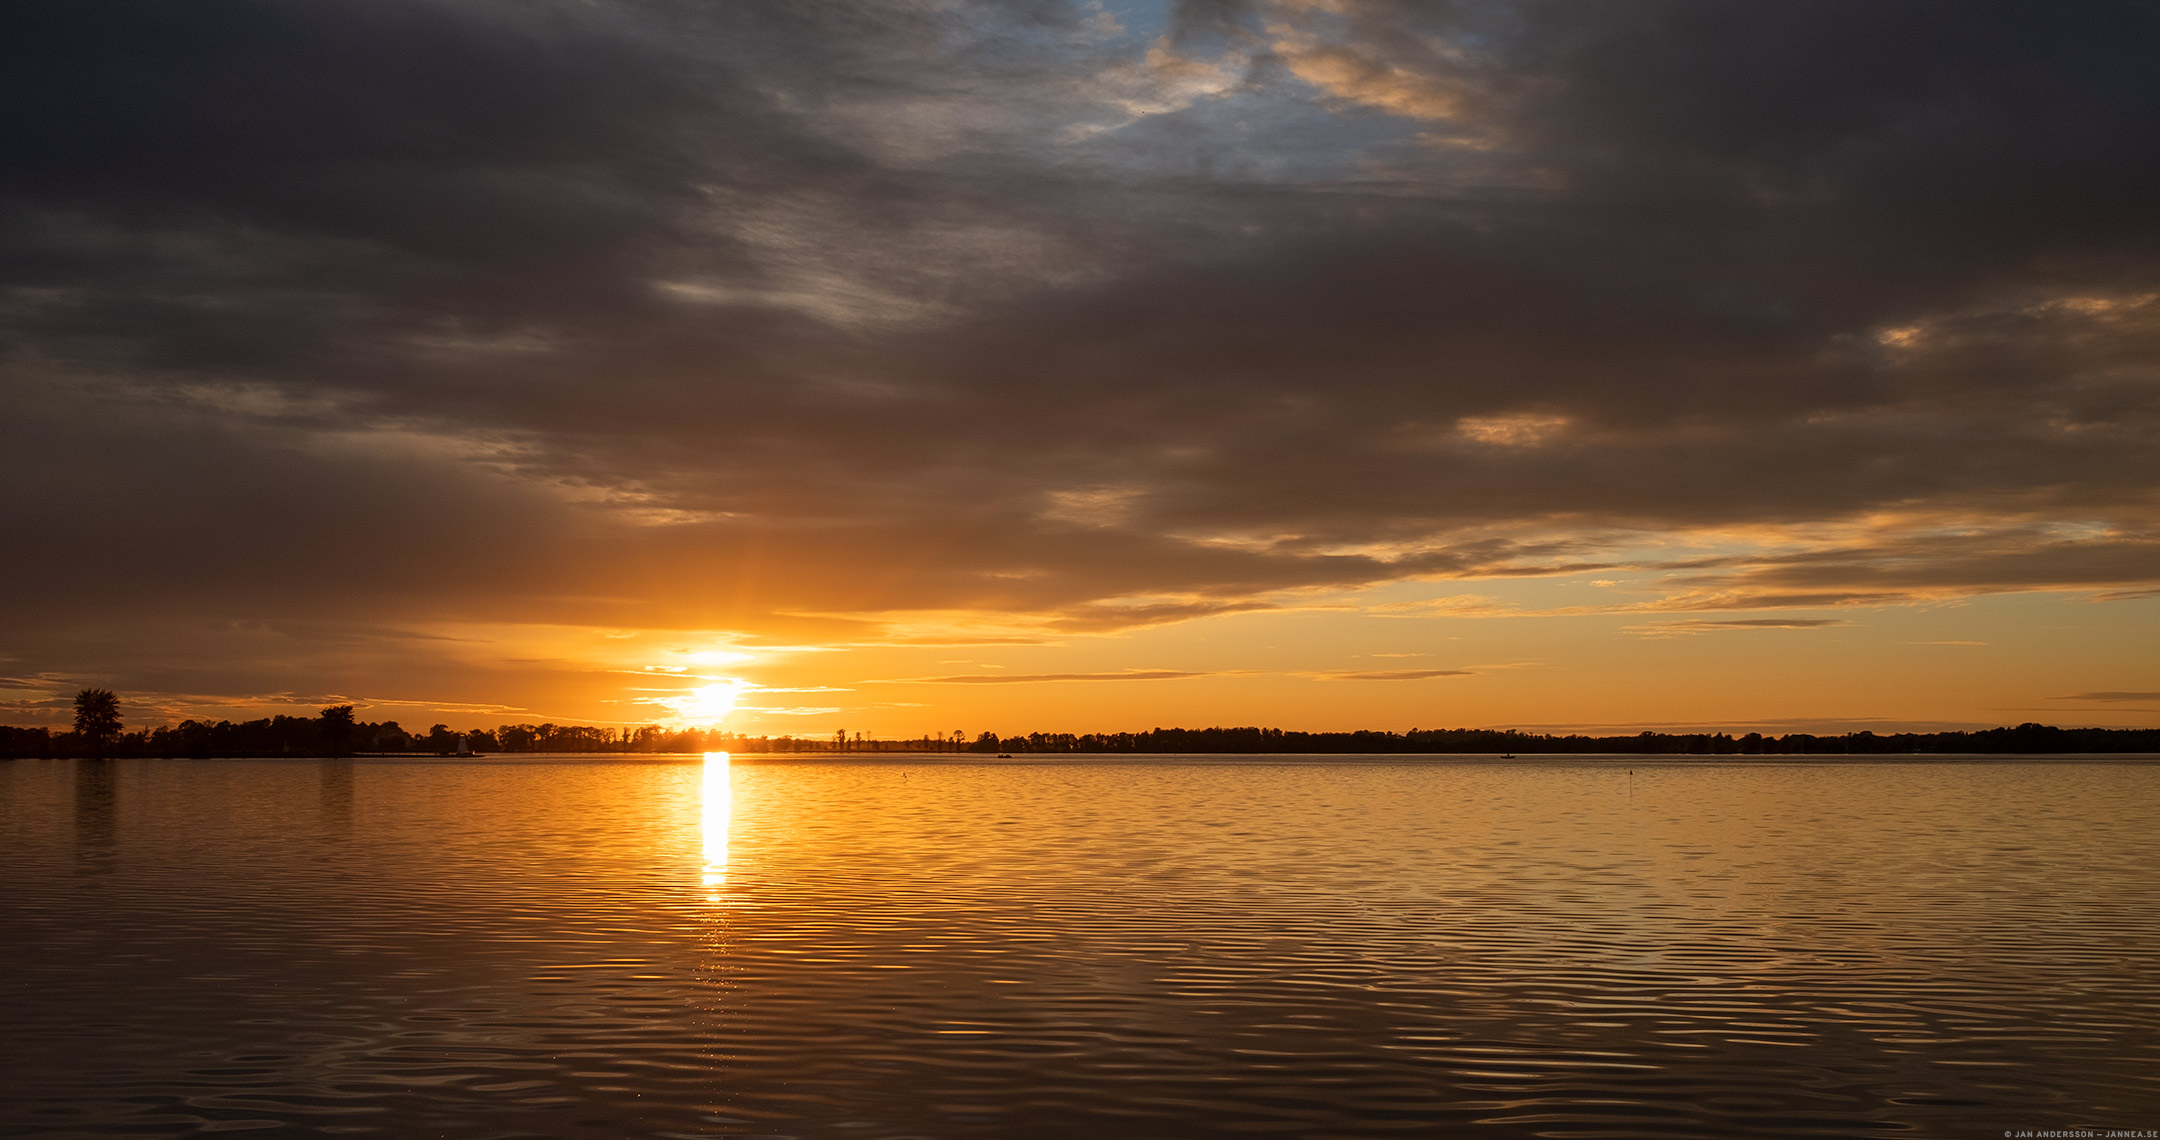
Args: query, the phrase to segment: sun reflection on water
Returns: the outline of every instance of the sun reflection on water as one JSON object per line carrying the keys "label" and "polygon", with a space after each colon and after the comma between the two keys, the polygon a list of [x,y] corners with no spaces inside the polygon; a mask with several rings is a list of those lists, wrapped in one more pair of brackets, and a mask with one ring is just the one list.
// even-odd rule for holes
{"label": "sun reflection on water", "polygon": [[729,752],[705,752],[702,785],[702,831],[704,862],[701,885],[708,890],[707,901],[715,903],[720,901],[718,889],[725,885],[728,862],[729,834],[732,811],[732,781]]}

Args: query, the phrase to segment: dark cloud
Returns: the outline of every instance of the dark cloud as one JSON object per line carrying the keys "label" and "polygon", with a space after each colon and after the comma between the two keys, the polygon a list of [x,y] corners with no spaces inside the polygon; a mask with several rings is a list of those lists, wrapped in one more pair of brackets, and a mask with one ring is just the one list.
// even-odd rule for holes
{"label": "dark cloud", "polygon": [[[1906,535],[1893,542],[1864,542],[1808,552],[1745,560],[1712,576],[1692,578],[1703,589],[1685,596],[1714,608],[1751,608],[1755,605],[1815,605],[1849,603],[1882,604],[1896,599],[2051,588],[2099,588],[2133,582],[2149,582],[2160,573],[2160,538],[2138,534],[2107,535],[2068,541],[2034,528],[2007,528],[1994,532]],[[1747,603],[1746,598],[1782,600]]]}
{"label": "dark cloud", "polygon": [[908,612],[1010,615],[1051,633],[1108,630],[1286,605],[1286,595],[1397,579],[1539,574],[1633,563],[1645,535],[1777,535],[1776,549],[1673,572],[1671,609],[1895,604],[1969,592],[2075,588],[2134,598],[2160,582],[2160,221],[2145,192],[2160,173],[2159,17],[2146,5],[1566,3],[1121,4],[1122,25],[1084,4],[559,3],[24,0],[0,17],[0,468],[8,477],[7,651],[34,669],[96,670],[124,657],[128,624],[164,620],[169,641],[269,622],[341,660],[344,636],[455,619],[721,628],[871,640]]}

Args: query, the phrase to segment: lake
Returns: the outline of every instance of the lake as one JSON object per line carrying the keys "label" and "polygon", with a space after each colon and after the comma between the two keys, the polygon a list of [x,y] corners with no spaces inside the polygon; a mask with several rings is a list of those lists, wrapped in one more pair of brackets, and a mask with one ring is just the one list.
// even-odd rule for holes
{"label": "lake", "polygon": [[262,1128],[279,1135],[502,1137],[1488,1137],[1995,1136],[2021,1129],[2160,1129],[2160,763],[2133,761],[1842,762],[1268,757],[1004,762],[562,757],[475,760],[19,761],[0,763],[0,1134],[23,1137],[158,1136]]}

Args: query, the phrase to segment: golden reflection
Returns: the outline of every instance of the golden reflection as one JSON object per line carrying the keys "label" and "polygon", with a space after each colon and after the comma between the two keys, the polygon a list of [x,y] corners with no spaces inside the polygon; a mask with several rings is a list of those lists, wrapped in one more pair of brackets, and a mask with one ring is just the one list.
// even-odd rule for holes
{"label": "golden reflection", "polygon": [[707,901],[716,903],[720,901],[717,889],[725,884],[728,861],[729,831],[732,813],[732,782],[729,752],[705,752],[702,788],[702,830],[704,857],[702,884],[708,891]]}

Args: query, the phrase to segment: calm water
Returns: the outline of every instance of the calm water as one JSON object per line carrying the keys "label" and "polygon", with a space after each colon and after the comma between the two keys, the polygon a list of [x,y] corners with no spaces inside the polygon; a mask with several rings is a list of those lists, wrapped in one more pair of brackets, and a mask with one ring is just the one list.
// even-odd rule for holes
{"label": "calm water", "polygon": [[153,1136],[255,1128],[289,1135],[946,1137],[1999,1135],[2014,1128],[2160,1128],[2160,763],[1744,764],[1250,760],[974,764],[745,761],[24,761],[0,765],[0,1135]]}

